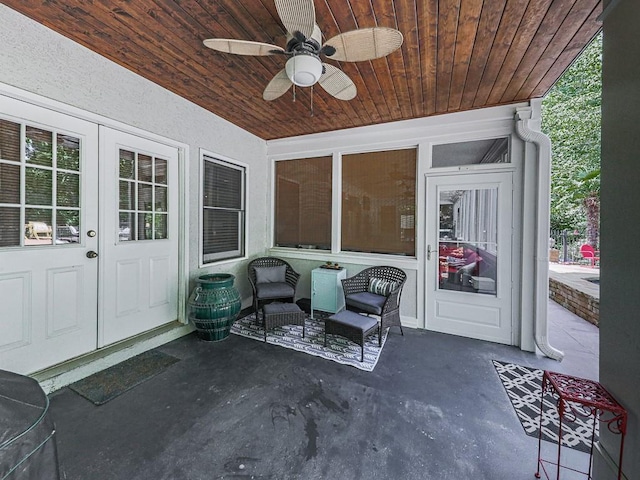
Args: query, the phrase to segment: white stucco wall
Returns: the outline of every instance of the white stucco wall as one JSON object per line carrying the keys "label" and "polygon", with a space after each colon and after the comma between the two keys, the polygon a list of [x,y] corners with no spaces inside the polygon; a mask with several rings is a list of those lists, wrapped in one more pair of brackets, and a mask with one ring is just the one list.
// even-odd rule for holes
{"label": "white stucco wall", "polygon": [[189,157],[188,199],[189,203],[189,271],[192,279],[201,274],[216,270],[234,273],[243,298],[250,297],[250,288],[246,279],[246,261],[229,262],[203,269],[198,268],[199,147],[248,165],[248,202],[249,206],[248,231],[248,256],[263,253],[266,242],[265,228],[267,184],[263,180],[267,175],[266,143],[259,138],[184,99],[14,11],[0,4],[0,82],[164,137],[188,145]]}
{"label": "white stucco wall", "polygon": [[[614,3],[613,9],[605,13],[603,43],[602,149],[601,168],[601,213],[600,336],[600,381],[628,411],[629,419],[623,462],[625,478],[640,479],[640,346],[640,297],[638,293],[638,260],[627,250],[640,236],[640,166],[639,162],[640,142],[639,128],[640,122],[640,44],[638,40],[638,26],[640,22],[640,3],[636,0],[622,0]],[[609,455],[617,462],[620,437],[609,434],[601,427],[601,442],[606,453],[596,457],[594,478],[605,480],[616,478],[604,459]]]}

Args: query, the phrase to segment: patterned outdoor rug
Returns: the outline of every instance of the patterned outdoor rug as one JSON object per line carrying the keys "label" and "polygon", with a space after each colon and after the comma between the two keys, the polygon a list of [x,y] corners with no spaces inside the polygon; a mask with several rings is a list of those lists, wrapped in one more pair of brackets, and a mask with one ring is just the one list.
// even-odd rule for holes
{"label": "patterned outdoor rug", "polygon": [[179,361],[176,357],[154,350],[150,350],[69,385],[70,388],[96,405],[101,405],[107,402],[160,373],[169,366]]}
{"label": "patterned outdoor rug", "polygon": [[[495,361],[493,363],[516,413],[527,435],[538,438],[539,429],[540,397],[543,371],[511,363]],[[578,416],[570,421],[565,416],[562,429],[562,445],[587,453],[590,451],[593,417],[586,418]],[[557,444],[558,436],[559,417],[556,408],[557,397],[553,397],[551,393],[546,393],[543,402],[542,429],[542,439]],[[596,425],[596,433],[595,442],[598,438],[598,425]]]}
{"label": "patterned outdoor rug", "polygon": [[[294,325],[279,327],[269,331],[267,337],[267,343],[277,345],[309,354],[367,371],[373,371],[377,363],[388,334],[388,328],[383,334],[382,347],[378,347],[378,338],[377,334],[370,335],[365,341],[364,350],[364,361],[360,363],[361,353],[361,347],[345,338],[334,335],[327,335],[327,347],[324,346],[324,321],[317,319],[311,319],[307,314],[305,338],[302,338],[302,326]],[[264,342],[264,330],[261,322],[257,324],[255,313],[251,314],[236,321],[231,328],[231,333]]]}

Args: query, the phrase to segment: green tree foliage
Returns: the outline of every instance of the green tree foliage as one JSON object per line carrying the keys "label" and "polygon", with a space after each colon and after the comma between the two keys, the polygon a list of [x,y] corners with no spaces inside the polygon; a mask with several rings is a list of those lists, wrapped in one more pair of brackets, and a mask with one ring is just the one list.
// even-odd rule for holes
{"label": "green tree foliage", "polygon": [[589,243],[597,244],[599,218],[601,105],[602,35],[599,34],[568,69],[549,92],[542,104],[542,130],[550,137],[552,144],[551,229],[585,230]]}

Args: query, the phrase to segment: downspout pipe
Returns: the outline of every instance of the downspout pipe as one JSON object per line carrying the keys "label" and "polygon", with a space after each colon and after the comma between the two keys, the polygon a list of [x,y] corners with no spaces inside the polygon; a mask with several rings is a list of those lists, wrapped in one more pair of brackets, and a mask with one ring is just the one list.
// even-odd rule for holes
{"label": "downspout pipe", "polygon": [[559,362],[564,358],[564,353],[550,345],[548,333],[549,262],[549,236],[550,216],[549,212],[551,153],[551,141],[546,135],[539,131],[534,130],[530,127],[532,108],[518,109],[515,116],[517,134],[524,142],[535,144],[537,153],[537,166],[536,213],[535,226],[536,230],[534,275],[535,279],[534,304],[534,340],[539,350],[546,356]]}

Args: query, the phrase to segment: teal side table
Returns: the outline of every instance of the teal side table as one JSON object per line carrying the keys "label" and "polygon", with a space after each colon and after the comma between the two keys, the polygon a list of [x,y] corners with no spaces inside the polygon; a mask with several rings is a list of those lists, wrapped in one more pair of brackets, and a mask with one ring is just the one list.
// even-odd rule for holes
{"label": "teal side table", "polygon": [[314,318],[314,310],[319,310],[324,312],[335,313],[341,310],[345,307],[343,290],[341,280],[346,278],[346,269],[344,268],[337,270],[321,268],[315,268],[311,274],[311,318]]}

